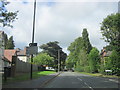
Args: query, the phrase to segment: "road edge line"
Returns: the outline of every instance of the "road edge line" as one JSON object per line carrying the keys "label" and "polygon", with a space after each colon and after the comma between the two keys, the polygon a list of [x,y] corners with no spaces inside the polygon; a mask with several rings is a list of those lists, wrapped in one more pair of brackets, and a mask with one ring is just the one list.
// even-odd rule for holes
{"label": "road edge line", "polygon": [[45,85],[58,76],[62,73],[63,72],[59,73],[51,78],[42,83],[39,88],[43,88]]}

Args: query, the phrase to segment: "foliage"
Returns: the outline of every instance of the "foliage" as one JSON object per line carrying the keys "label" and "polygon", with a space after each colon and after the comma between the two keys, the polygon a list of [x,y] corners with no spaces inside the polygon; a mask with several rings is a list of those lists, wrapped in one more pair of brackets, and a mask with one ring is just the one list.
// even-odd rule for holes
{"label": "foliage", "polygon": [[84,72],[82,71],[90,72],[90,69],[88,59],[88,54],[90,51],[92,47],[89,41],[87,29],[83,29],[82,36],[83,37],[77,37],[79,38],[75,39],[74,43],[73,41],[68,48],[68,49],[70,52],[70,53],[66,62],[67,67],[72,68],[74,67],[76,72],[77,71]]}
{"label": "foliage", "polygon": [[47,65],[52,66],[54,58],[49,56],[47,53],[40,53],[35,57],[33,58],[34,62],[34,64],[41,65]]}
{"label": "foliage", "polygon": [[88,33],[86,28],[84,28],[82,34],[82,35],[84,42],[84,46],[87,52],[88,55],[91,50],[92,48],[92,44],[91,46],[88,36]]}
{"label": "foliage", "polygon": [[88,57],[90,67],[90,71],[94,73],[97,72],[98,72],[98,68],[100,67],[98,67],[100,62],[100,58],[99,51],[98,52],[97,48],[92,48],[92,49],[89,54]]}
{"label": "foliage", "polygon": [[108,45],[105,47],[106,51],[112,51],[113,49],[112,45]]}
{"label": "foliage", "polygon": [[120,60],[119,62],[120,58],[119,53],[115,50],[113,50],[111,56],[110,54],[110,58],[112,65],[113,74],[115,74],[120,75]]}
{"label": "foliage", "polygon": [[44,52],[51,56],[52,57],[54,57],[54,67],[58,68],[57,67],[58,63],[57,65],[58,61],[58,51],[61,51],[59,52],[60,54],[60,64],[63,68],[64,67],[66,58],[67,56],[67,54],[62,51],[62,48],[57,44],[60,42],[55,41],[53,42],[49,42],[40,46],[41,49],[43,49],[42,53],[43,52]]}
{"label": "foliage", "polygon": [[112,70],[112,63],[110,57],[104,57],[105,63],[105,69],[108,70]]}
{"label": "foliage", "polygon": [[11,36],[8,41],[6,45],[5,44],[6,48],[7,49],[14,49],[15,45],[14,44],[13,36]]}
{"label": "foliage", "polygon": [[81,66],[77,64],[79,66],[75,67],[75,71],[82,72],[84,72],[84,67]]}
{"label": "foliage", "polygon": [[74,53],[70,53],[68,57],[67,58],[66,63],[66,67],[70,69],[73,68],[76,63],[75,60],[74,56],[73,58]]}
{"label": "foliage", "polygon": [[120,58],[119,54],[120,56],[120,26],[119,28],[120,22],[120,13],[115,13],[117,14],[112,14],[107,16],[103,21],[101,24],[101,32],[103,36],[103,39],[107,42],[109,42],[109,46],[106,48],[109,50],[113,50],[112,54],[111,55],[109,61],[110,59],[109,64],[110,65],[106,64],[108,65],[104,67],[111,68],[111,63],[112,65],[113,73],[119,75],[120,75],[119,73],[120,71],[120,64],[119,62]]}
{"label": "foliage", "polygon": [[4,44],[6,50],[7,48],[8,38],[6,33],[4,33]]}
{"label": "foliage", "polygon": [[11,12],[7,11],[6,6],[6,5],[10,3],[6,1],[8,0],[0,0],[0,5],[1,3],[0,8],[0,23],[3,25],[1,26],[0,27],[4,26],[3,27],[7,26],[10,27],[14,27],[10,24],[13,22],[17,19],[17,15],[18,11],[14,12]]}
{"label": "foliage", "polygon": [[[73,66],[76,65],[77,60],[78,62],[79,57],[80,49],[83,49],[83,45],[84,46],[82,37],[77,37],[79,38],[75,39],[75,41],[71,43],[69,47],[68,46],[68,51],[69,49],[70,53],[66,62],[67,66],[68,67],[71,68],[75,67]],[[68,66],[69,64],[70,62],[71,67]]]}
{"label": "foliage", "polygon": [[84,69],[84,71],[90,73],[91,71],[90,70],[90,66],[85,66]]}
{"label": "foliage", "polygon": [[78,57],[78,59],[75,67],[76,69],[76,71],[82,71],[80,72],[88,71],[86,67],[87,65],[88,67],[88,62],[87,55],[85,50],[80,50]]}
{"label": "foliage", "polygon": [[112,14],[107,16],[103,21],[101,24],[101,32],[103,36],[103,38],[107,43],[108,41],[111,46],[112,44],[112,48],[117,49],[115,50],[120,51],[120,26],[119,28],[120,22],[120,13],[115,13],[117,14]]}
{"label": "foliage", "polygon": [[98,70],[101,74],[105,74],[105,68],[104,64],[100,64],[100,68]]}

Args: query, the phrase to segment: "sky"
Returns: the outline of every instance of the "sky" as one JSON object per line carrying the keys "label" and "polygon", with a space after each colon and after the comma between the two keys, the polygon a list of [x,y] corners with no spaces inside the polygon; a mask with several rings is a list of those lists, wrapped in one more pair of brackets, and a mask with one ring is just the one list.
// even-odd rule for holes
{"label": "sky", "polygon": [[[69,54],[69,51],[67,51],[67,48],[74,40],[82,35],[82,32],[84,28],[87,28],[89,34],[89,38],[92,45],[94,47],[98,48],[98,50],[100,50],[105,46],[108,44],[102,40],[102,35],[100,32],[100,27],[103,20],[105,18],[109,15],[113,13],[117,13],[118,11],[118,1],[120,0],[106,0],[106,2],[105,2],[102,0],[91,0],[91,2],[88,2],[88,0],[62,0],[37,0],[36,13],[35,32],[35,42],[38,43],[38,46],[47,43],[51,41],[58,41],[60,46],[64,49],[62,50],[68,54]],[[2,28],[8,35],[9,36],[13,36],[16,48],[20,48],[23,49],[24,47],[30,45],[28,44],[32,42],[32,37],[33,19],[33,0],[7,0],[11,2],[7,7],[8,11],[13,11],[13,12],[18,10],[19,12],[17,18],[18,16],[18,20],[17,20],[13,23],[13,27],[15,28],[7,28],[9,27]]]}

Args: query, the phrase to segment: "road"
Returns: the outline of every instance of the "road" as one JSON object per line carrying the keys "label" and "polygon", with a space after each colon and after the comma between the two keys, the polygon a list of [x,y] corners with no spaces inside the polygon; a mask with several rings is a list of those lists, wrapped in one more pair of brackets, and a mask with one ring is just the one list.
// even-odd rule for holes
{"label": "road", "polygon": [[94,90],[94,88],[118,88],[118,82],[115,80],[109,78],[99,77],[91,76],[78,73],[74,72],[65,72],[61,73],[58,77],[55,78],[51,81],[45,85],[44,86],[43,88],[88,88],[92,90]]}

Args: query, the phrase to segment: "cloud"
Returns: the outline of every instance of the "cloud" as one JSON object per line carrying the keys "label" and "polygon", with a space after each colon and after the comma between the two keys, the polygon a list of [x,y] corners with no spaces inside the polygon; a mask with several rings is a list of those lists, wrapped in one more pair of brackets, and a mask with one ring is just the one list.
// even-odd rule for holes
{"label": "cloud", "polygon": [[[93,46],[97,47],[100,51],[101,48],[107,44],[102,40],[100,39],[102,36],[100,32],[100,24],[102,21],[104,17],[105,19],[107,15],[117,12],[117,6],[116,8],[117,3],[115,2],[86,2],[57,2],[53,3],[45,2],[37,2],[36,20],[35,35],[35,42],[37,42],[39,46],[40,45],[46,43],[50,41],[59,41],[61,46],[63,47],[64,51],[68,53],[67,48],[70,44],[72,42],[78,37],[81,36],[81,35],[83,28],[87,28],[89,33],[90,41],[91,42]],[[13,2],[8,6],[9,10],[10,10],[16,11],[14,10],[19,10],[18,17],[19,18],[14,24],[13,23],[14,27],[9,34],[14,36],[15,44],[16,42],[16,47],[20,47],[22,48],[26,45],[28,45],[31,41],[32,34],[32,30],[33,10],[33,3],[31,2],[27,3],[19,2]],[[8,30],[5,31],[8,32]]]}

